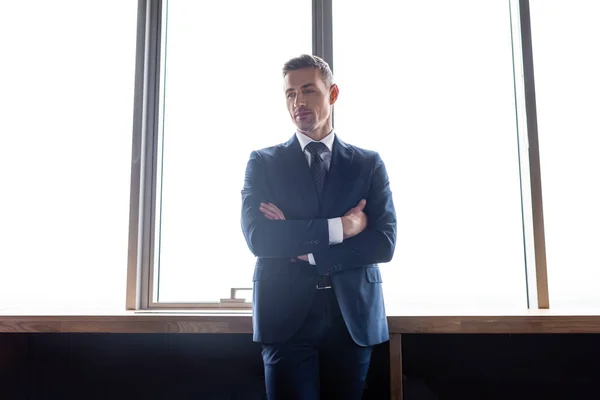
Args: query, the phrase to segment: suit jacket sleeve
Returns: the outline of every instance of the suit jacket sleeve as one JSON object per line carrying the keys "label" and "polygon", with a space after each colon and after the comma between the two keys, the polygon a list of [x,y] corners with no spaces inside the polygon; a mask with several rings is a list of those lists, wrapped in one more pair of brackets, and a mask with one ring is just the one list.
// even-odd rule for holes
{"label": "suit jacket sleeve", "polygon": [[244,185],[242,192],[242,209],[241,222],[243,233],[249,248],[255,256],[260,257],[291,258],[325,249],[329,247],[329,236],[327,219],[300,220],[269,220],[259,211],[260,202],[272,202],[272,197],[267,184],[267,173],[264,161],[260,154],[254,150],[250,156],[246,169]]}
{"label": "suit jacket sleeve", "polygon": [[380,156],[376,153],[373,164],[371,184],[365,209],[368,219],[367,228],[359,234],[331,247],[313,252],[317,270],[322,274],[341,271],[350,268],[360,267],[365,265],[389,262],[392,258],[395,250],[396,236],[396,216],[387,172],[384,164]]}

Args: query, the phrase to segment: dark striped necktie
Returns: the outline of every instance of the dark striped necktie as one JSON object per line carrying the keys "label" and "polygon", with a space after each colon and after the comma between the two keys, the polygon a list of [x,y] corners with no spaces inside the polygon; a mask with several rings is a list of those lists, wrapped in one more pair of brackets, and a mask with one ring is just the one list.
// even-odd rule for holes
{"label": "dark striped necktie", "polygon": [[323,191],[327,172],[327,168],[325,162],[321,159],[321,154],[328,151],[328,149],[326,145],[320,142],[311,142],[306,146],[306,150],[311,154],[311,159],[310,172],[314,182],[317,192],[320,201],[323,197]]}

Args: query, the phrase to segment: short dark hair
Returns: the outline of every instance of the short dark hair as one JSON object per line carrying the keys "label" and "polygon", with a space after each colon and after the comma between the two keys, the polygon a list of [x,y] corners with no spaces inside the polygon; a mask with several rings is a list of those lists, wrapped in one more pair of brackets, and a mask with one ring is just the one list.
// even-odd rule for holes
{"label": "short dark hair", "polygon": [[291,59],[284,64],[283,71],[284,79],[288,72],[295,70],[306,68],[315,68],[321,71],[322,77],[324,81],[327,85],[329,87],[334,83],[333,74],[330,67],[328,63],[321,58],[317,56],[306,54],[304,54],[297,57]]}

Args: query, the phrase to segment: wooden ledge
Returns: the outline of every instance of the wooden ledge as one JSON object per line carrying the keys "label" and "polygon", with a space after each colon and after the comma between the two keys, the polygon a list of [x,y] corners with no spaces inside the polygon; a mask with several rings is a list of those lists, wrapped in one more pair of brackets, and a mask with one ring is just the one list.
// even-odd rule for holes
{"label": "wooden ledge", "polygon": [[[27,313],[15,313],[0,315],[0,333],[21,332],[28,333],[226,333],[252,333],[252,320],[249,312],[227,313],[203,313],[187,311],[175,312],[157,312],[146,312],[97,313],[93,315],[70,313],[57,314],[45,313],[31,314]],[[436,334],[523,334],[546,333],[600,333],[600,313],[576,314],[560,313],[544,310],[533,310],[505,315],[460,314],[432,315],[393,315],[387,316],[391,334],[413,334],[417,333]]]}
{"label": "wooden ledge", "polygon": [[131,313],[119,315],[96,315],[90,316],[82,315],[32,316],[26,315],[0,316],[0,332],[81,333],[230,333],[252,333],[252,323],[250,314],[203,314]]}
{"label": "wooden ledge", "polygon": [[584,315],[525,315],[519,316],[414,316],[388,317],[390,333],[401,334],[419,333],[438,334],[539,334],[578,333],[600,333],[600,316]]}

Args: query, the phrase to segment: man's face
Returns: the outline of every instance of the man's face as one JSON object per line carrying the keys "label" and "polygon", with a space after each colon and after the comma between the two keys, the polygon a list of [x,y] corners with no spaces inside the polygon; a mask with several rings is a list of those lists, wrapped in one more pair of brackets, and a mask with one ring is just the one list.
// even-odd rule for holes
{"label": "man's face", "polygon": [[328,121],[331,114],[332,106],[337,98],[338,90],[335,84],[328,88],[325,82],[323,81],[321,72],[316,68],[304,68],[288,72],[285,78],[285,93],[288,110],[293,121],[301,133],[308,133],[316,131],[320,129],[330,129]]}

